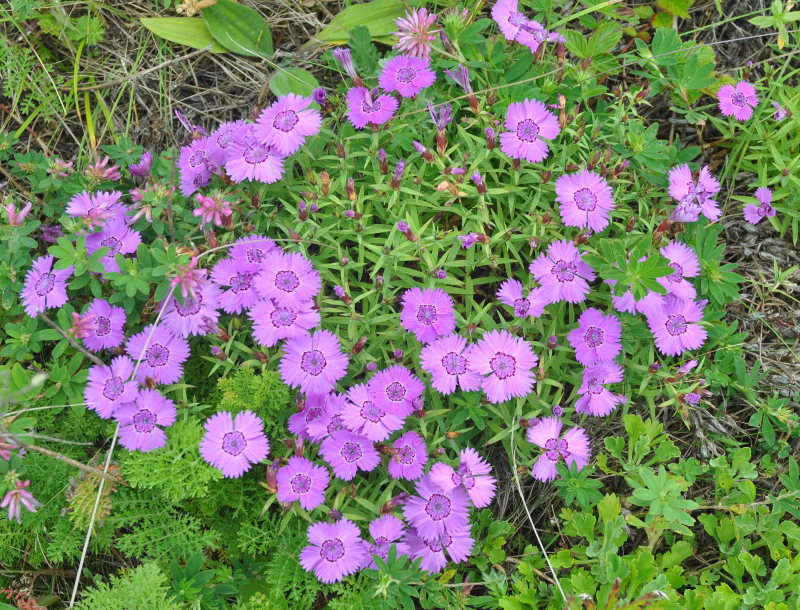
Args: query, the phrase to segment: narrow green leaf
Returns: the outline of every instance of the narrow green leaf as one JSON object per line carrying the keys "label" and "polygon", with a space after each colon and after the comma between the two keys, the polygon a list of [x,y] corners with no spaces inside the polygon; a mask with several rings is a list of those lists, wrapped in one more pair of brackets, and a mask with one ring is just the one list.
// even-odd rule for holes
{"label": "narrow green leaf", "polygon": [[227,50],[213,39],[203,19],[180,17],[165,17],[163,18],[140,18],[142,25],[158,36],[167,40],[193,48],[200,49],[208,47],[210,52],[217,53],[223,53]]}

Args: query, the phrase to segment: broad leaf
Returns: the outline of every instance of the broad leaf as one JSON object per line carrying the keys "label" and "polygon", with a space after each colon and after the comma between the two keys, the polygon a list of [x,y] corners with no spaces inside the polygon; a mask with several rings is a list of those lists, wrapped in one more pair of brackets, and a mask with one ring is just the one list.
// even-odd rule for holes
{"label": "broad leaf", "polygon": [[194,48],[201,49],[208,47],[210,52],[223,53],[227,51],[225,47],[216,42],[203,19],[180,17],[166,17],[162,18],[144,18],[140,20],[143,26],[158,36],[166,40]]}
{"label": "broad leaf", "polygon": [[291,93],[308,97],[319,85],[317,79],[309,72],[300,68],[285,68],[278,71],[270,78],[269,83],[270,90],[274,95],[279,96],[285,95]]}
{"label": "broad leaf", "polygon": [[231,52],[254,57],[267,58],[271,56],[273,52],[271,33],[267,24],[263,17],[255,10],[244,6],[230,0],[217,0],[216,3],[201,10],[203,17],[212,36],[223,46]]}
{"label": "broad leaf", "polygon": [[370,2],[350,6],[338,14],[329,25],[325,28],[302,48],[312,47],[321,44],[338,45],[346,43],[348,39],[348,31],[355,26],[362,25],[368,28],[373,40],[386,44],[393,44],[394,40],[393,33],[398,30],[394,20],[402,16],[405,12],[405,3],[401,0],[374,0]]}

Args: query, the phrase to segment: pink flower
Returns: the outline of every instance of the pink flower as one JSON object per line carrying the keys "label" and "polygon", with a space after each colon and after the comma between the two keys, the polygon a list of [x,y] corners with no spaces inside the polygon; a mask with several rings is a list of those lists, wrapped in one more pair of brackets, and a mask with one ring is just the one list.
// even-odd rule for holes
{"label": "pink flower", "polygon": [[612,359],[620,353],[621,349],[620,339],[622,332],[621,325],[618,318],[612,314],[606,315],[594,308],[587,308],[578,319],[579,326],[568,333],[568,339],[575,351],[576,360],[585,366],[592,365],[599,361]]}
{"label": "pink flower", "polygon": [[166,443],[166,435],[161,428],[173,425],[177,415],[175,404],[156,390],[148,389],[141,389],[133,402],[129,402],[122,404],[114,411],[113,415],[120,425],[119,436],[121,445],[131,451],[152,451],[163,447]]}
{"label": "pink flower", "polygon": [[513,336],[507,331],[494,330],[486,333],[470,352],[469,370],[484,376],[482,388],[490,402],[495,403],[503,402],[513,397],[524,397],[530,393],[535,382],[532,370],[539,361],[528,342]]}
{"label": "pink flower", "polygon": [[338,337],[330,331],[318,329],[314,332],[288,339],[284,345],[284,353],[279,366],[279,371],[284,382],[291,387],[300,387],[303,391],[313,394],[325,394],[333,389],[337,381],[346,374],[348,363],[348,356],[343,353]]}
{"label": "pink flower", "polygon": [[688,165],[684,164],[675,167],[669,171],[669,193],[678,203],[671,217],[675,222],[695,222],[701,213],[713,222],[719,219],[721,212],[713,197],[720,189],[719,183],[710,172],[706,165],[701,169],[696,184]]}
{"label": "pink flower", "polygon": [[422,558],[420,566],[423,570],[433,573],[438,572],[443,569],[448,561],[444,551],[454,563],[460,563],[465,561],[470,557],[474,541],[470,534],[469,526],[459,528],[448,529],[446,533],[429,540],[422,537],[414,529],[408,532],[404,540],[408,547],[408,555],[414,560]]}
{"label": "pink flower", "polygon": [[586,413],[597,416],[605,416],[611,413],[623,401],[621,397],[613,393],[605,387],[606,384],[617,383],[623,380],[623,368],[613,361],[603,361],[584,369],[582,384],[577,392],[581,395],[575,403],[576,413]]}
{"label": "pink flower", "polygon": [[490,504],[495,495],[496,480],[491,474],[491,466],[473,448],[468,448],[461,451],[460,456],[460,462],[456,469],[442,462],[438,462],[432,466],[429,475],[431,479],[444,489],[450,489],[457,486],[462,486],[469,496],[476,508],[483,508]]}
{"label": "pink flower", "polygon": [[421,436],[416,431],[408,431],[397,439],[392,445],[393,454],[389,461],[388,469],[390,478],[416,480],[422,477],[428,459],[426,446]]}
{"label": "pink flower", "polygon": [[402,298],[403,306],[400,316],[402,326],[415,334],[418,340],[423,343],[429,343],[441,336],[449,334],[454,331],[456,324],[452,299],[449,294],[438,288],[429,288],[422,290],[418,286],[405,291]]}
{"label": "pink flower", "polygon": [[389,60],[385,65],[379,79],[379,86],[387,92],[396,91],[403,97],[414,97],[423,89],[431,86],[436,79],[434,71],[430,69],[429,60],[408,55],[400,55]]}
{"label": "pink flower", "polygon": [[367,387],[375,404],[380,408],[401,418],[407,417],[414,409],[413,402],[422,395],[425,389],[424,385],[411,371],[400,365],[393,365],[378,372],[367,382]]}
{"label": "pink flower", "polygon": [[121,177],[120,171],[120,167],[116,165],[109,166],[110,160],[108,156],[105,156],[102,160],[96,159],[94,164],[87,167],[85,174],[91,178],[98,182],[105,180],[115,181],[119,181]]}
{"label": "pink flower", "polygon": [[94,351],[116,347],[123,343],[125,339],[124,326],[127,319],[123,308],[109,305],[107,301],[100,299],[95,299],[87,310],[87,317],[91,317],[91,324],[86,335],[82,337],[86,346]]}
{"label": "pink flower", "polygon": [[588,282],[595,280],[595,275],[590,266],[583,261],[581,251],[571,242],[566,240],[554,241],[549,245],[546,252],[539,255],[529,266],[530,271],[541,285],[548,300],[552,303],[564,300],[570,303],[578,303],[585,300],[590,290]]}
{"label": "pink flower", "polygon": [[545,307],[549,302],[545,289],[540,287],[531,290],[527,297],[523,297],[523,288],[522,283],[514,279],[507,279],[501,284],[497,294],[497,299],[504,304],[514,308],[514,316],[519,318],[532,317],[539,317],[543,312]]}
{"label": "pink flower", "polygon": [[675,270],[671,275],[657,278],[658,282],[670,293],[682,299],[694,299],[696,295],[695,287],[684,278],[698,276],[700,272],[699,262],[696,253],[688,246],[678,241],[671,241],[668,245],[660,249],[660,253],[670,261],[668,266]]}
{"label": "pink flower", "polygon": [[392,117],[399,107],[398,101],[389,94],[380,94],[376,88],[370,91],[363,87],[357,86],[347,90],[347,117],[355,129],[362,129],[368,125],[381,125],[385,123]]}
{"label": "pink flower", "polygon": [[321,582],[326,583],[340,582],[344,577],[360,570],[368,563],[370,558],[367,554],[367,546],[361,537],[359,528],[353,523],[345,518],[333,523],[316,522],[308,527],[308,539],[310,544],[302,549],[299,557],[300,563],[305,570],[314,573]]}
{"label": "pink flower", "polygon": [[313,102],[311,98],[289,93],[288,95],[279,97],[277,101],[264,110],[259,117],[253,128],[255,136],[267,144],[273,146],[279,154],[287,156],[296,152],[303,144],[306,138],[320,132],[322,117],[318,110],[310,107]]}
{"label": "pink flower", "polygon": [[220,193],[216,193],[213,197],[209,197],[197,192],[196,199],[200,206],[193,211],[193,215],[201,217],[201,223],[212,223],[219,227],[223,226],[223,218],[229,218],[232,214],[230,207],[230,202],[225,199]]}
{"label": "pink flower", "polygon": [[16,519],[18,523],[21,523],[21,508],[24,507],[29,511],[35,513],[38,507],[42,506],[41,502],[35,499],[31,493],[27,489],[30,484],[29,480],[24,481],[16,480],[14,489],[8,491],[0,504],[0,508],[8,508],[8,517],[10,521]]}
{"label": "pink flower", "polygon": [[500,134],[500,147],[505,154],[514,159],[523,159],[533,163],[541,162],[549,155],[549,148],[545,140],[552,140],[559,134],[561,130],[556,116],[549,112],[544,103],[535,99],[526,99],[521,102],[517,102],[509,104],[506,115],[505,128],[509,130]]}
{"label": "pink flower", "polygon": [[575,426],[561,436],[562,422],[557,418],[553,417],[545,417],[527,431],[527,437],[528,441],[546,450],[536,461],[532,469],[532,474],[538,481],[547,482],[555,478],[558,474],[556,466],[562,458],[569,468],[574,462],[579,470],[588,464],[590,455],[589,440],[584,430]]}
{"label": "pink flower", "polygon": [[749,119],[753,116],[753,109],[758,105],[759,101],[756,92],[755,87],[747,81],[740,81],[735,86],[729,85],[723,85],[718,91],[719,108],[721,113],[726,116],[732,116],[741,121],[745,121]]}
{"label": "pink flower", "polygon": [[342,421],[345,427],[357,434],[362,435],[373,441],[385,441],[394,431],[400,430],[403,426],[403,419],[398,416],[383,409],[376,404],[366,384],[358,384],[351,387],[347,392],[347,399],[340,415]]}
{"label": "pink flower", "polygon": [[746,221],[751,224],[756,224],[766,217],[773,218],[776,214],[776,209],[771,205],[772,195],[772,191],[765,187],[759,187],[755,193],[755,197],[760,205],[750,204],[746,205],[743,209],[743,214]]}
{"label": "pink flower", "polygon": [[265,459],[270,451],[269,441],[264,433],[262,420],[249,410],[238,413],[235,417],[230,413],[223,410],[210,417],[205,424],[206,432],[200,444],[200,453],[204,460],[221,471],[225,477],[236,478],[248,471],[252,465]]}
{"label": "pink flower", "polygon": [[673,295],[669,294],[664,298],[662,307],[654,307],[645,312],[650,329],[654,336],[656,346],[661,353],[674,356],[681,355],[684,351],[697,349],[703,346],[708,333],[699,323],[702,319],[702,306],[697,302],[690,300],[683,300]]}
{"label": "pink flower", "polygon": [[8,203],[2,208],[6,210],[8,216],[8,221],[11,226],[18,226],[22,224],[25,218],[32,208],[32,202],[28,202],[18,214],[16,211],[16,206],[12,203]]}
{"label": "pink flower", "polygon": [[393,34],[398,37],[398,42],[393,47],[416,57],[429,58],[431,47],[430,43],[436,39],[439,29],[433,27],[438,17],[434,14],[429,14],[426,8],[418,8],[407,12],[405,16],[394,20],[399,30]]}
{"label": "pink flower", "polygon": [[322,441],[320,448],[321,455],[330,466],[337,477],[345,481],[353,480],[359,470],[366,472],[373,470],[380,462],[380,457],[372,442],[365,437],[354,434],[348,430],[340,430]]}
{"label": "pink flower", "polygon": [[278,501],[282,503],[298,501],[303,509],[312,510],[323,503],[330,478],[326,468],[316,465],[306,458],[294,456],[289,459],[287,465],[280,468],[277,473]]}
{"label": "pink flower", "polygon": [[425,476],[416,485],[416,495],[411,497],[404,506],[404,514],[408,522],[413,525],[420,537],[426,540],[436,540],[451,531],[460,531],[468,528],[469,520],[469,498],[467,494],[460,486],[445,490],[438,486],[429,476]]}
{"label": "pink flower", "polygon": [[432,386],[442,394],[452,394],[458,386],[462,390],[469,391],[480,389],[482,380],[481,375],[469,369],[471,347],[467,346],[466,339],[455,333],[439,338],[424,347],[420,354],[420,363],[422,368],[432,376]]}
{"label": "pink flower", "polygon": [[595,232],[600,232],[609,225],[609,214],[615,207],[611,189],[605,179],[597,173],[588,170],[584,170],[578,173],[560,176],[556,181],[557,200],[560,204],[561,215],[565,225],[582,228],[589,227]]}

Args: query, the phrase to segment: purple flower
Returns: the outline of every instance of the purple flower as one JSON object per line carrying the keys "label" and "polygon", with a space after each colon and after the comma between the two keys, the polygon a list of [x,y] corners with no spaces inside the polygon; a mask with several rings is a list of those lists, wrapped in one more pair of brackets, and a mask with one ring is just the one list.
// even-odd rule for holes
{"label": "purple flower", "polygon": [[701,169],[696,184],[688,165],[684,164],[675,167],[669,171],[669,193],[678,203],[670,218],[677,222],[695,222],[701,213],[713,222],[719,219],[721,212],[713,197],[720,189],[719,183],[712,175],[706,165]]}
{"label": "purple flower", "polygon": [[429,477],[443,489],[448,490],[458,486],[463,487],[475,507],[482,508],[490,504],[495,495],[496,485],[496,480],[491,474],[491,467],[473,448],[468,448],[461,451],[460,456],[460,462],[456,469],[442,462],[435,463],[430,470]]}
{"label": "purple flower", "polygon": [[116,259],[117,254],[127,255],[135,252],[142,240],[140,232],[130,228],[122,217],[118,217],[108,221],[100,232],[87,236],[86,241],[87,252],[90,256],[101,247],[105,247],[109,250],[100,260],[104,267],[106,272],[119,272],[120,269]]}
{"label": "purple flower", "polygon": [[320,401],[319,403],[307,399],[305,404],[302,410],[290,416],[287,425],[288,430],[293,434],[306,439],[311,440],[307,427],[317,420],[325,416],[325,409],[324,402]]}
{"label": "purple flower", "polygon": [[144,178],[150,174],[153,160],[151,152],[145,151],[137,163],[129,165],[128,169],[133,176]]}
{"label": "purple flower", "polygon": [[125,346],[128,355],[136,361],[140,360],[135,379],[140,383],[145,383],[147,376],[161,384],[170,384],[175,382],[183,375],[183,364],[191,354],[188,342],[183,337],[178,337],[164,326],[156,326],[151,324],[141,332],[130,337]]}
{"label": "purple flower", "polygon": [[430,67],[430,60],[409,55],[399,55],[386,62],[378,81],[379,87],[388,92],[396,91],[403,97],[414,97],[423,89],[431,86],[434,82],[436,77],[434,72]]}
{"label": "purple flower", "polygon": [[253,129],[254,135],[265,144],[273,146],[280,155],[287,156],[296,152],[303,144],[306,138],[314,135],[320,131],[321,123],[321,114],[317,109],[310,107],[313,102],[311,98],[290,93],[281,97],[263,111],[257,120]]}
{"label": "purple flower", "polygon": [[779,104],[776,102],[772,102],[772,105],[775,110],[773,114],[773,119],[777,121],[781,121],[788,116],[789,112]]}
{"label": "purple flower", "polygon": [[776,209],[771,205],[772,195],[772,191],[765,187],[760,187],[755,192],[755,196],[760,205],[751,204],[745,205],[743,209],[743,214],[746,221],[752,225],[756,224],[766,217],[770,218],[776,216]]}
{"label": "purple flower", "polygon": [[268,254],[263,264],[261,273],[255,279],[255,286],[261,297],[268,299],[274,299],[277,304],[287,307],[302,307],[304,303],[315,297],[321,289],[321,281],[319,273],[315,270],[311,262],[300,253],[285,253],[278,251]]}
{"label": "purple flower", "polygon": [[523,288],[522,283],[514,279],[507,279],[501,284],[497,294],[498,300],[514,309],[514,316],[520,318],[531,317],[538,318],[543,312],[545,307],[549,302],[544,288],[535,288],[531,290],[527,297],[523,297]]}
{"label": "purple flower", "polygon": [[521,102],[517,102],[509,104],[506,116],[505,127],[508,131],[501,133],[499,137],[501,150],[512,159],[523,159],[533,163],[540,162],[548,156],[549,148],[545,141],[554,139],[560,132],[560,127],[556,116],[549,112],[544,103],[535,99],[526,99]]}
{"label": "purple flower", "polygon": [[425,465],[428,461],[427,448],[421,436],[416,431],[408,431],[397,439],[392,445],[393,453],[388,465],[389,477],[396,479],[416,480],[422,477]]}
{"label": "purple flower", "polygon": [[332,54],[334,58],[342,67],[351,79],[355,81],[361,81],[356,71],[349,48],[343,47],[332,49]]}
{"label": "purple flower", "polygon": [[8,518],[11,522],[15,519],[21,524],[21,508],[23,507],[31,512],[36,513],[38,507],[42,506],[41,502],[35,499],[28,489],[30,482],[29,480],[24,481],[16,480],[14,488],[6,492],[5,496],[0,504],[0,508],[8,508]]}
{"label": "purple flower", "polygon": [[214,155],[219,161],[221,165],[227,162],[232,144],[239,138],[241,133],[249,129],[248,125],[243,119],[238,121],[223,123],[209,136],[209,140],[214,149]]}
{"label": "purple flower", "polygon": [[63,232],[60,225],[46,226],[48,225],[42,225],[40,228],[42,241],[49,243],[55,243],[59,237],[63,236]]}
{"label": "purple flower", "polygon": [[262,345],[272,347],[280,340],[307,334],[308,331],[320,325],[321,318],[319,312],[313,309],[311,301],[307,301],[296,307],[277,306],[273,299],[260,299],[250,310],[248,314],[253,323],[253,337]]}
{"label": "purple flower", "polygon": [[409,231],[410,230],[410,226],[407,222],[403,221],[399,221],[396,225],[397,230],[403,233],[405,233]]}
{"label": "purple flower", "polygon": [[599,362],[589,367],[584,370],[582,384],[578,391],[579,397],[575,404],[576,412],[600,416],[605,416],[609,414],[622,402],[619,396],[613,393],[605,387],[605,384],[616,383],[623,381],[623,369],[616,362],[608,360]]}
{"label": "purple flower", "polygon": [[89,307],[86,313],[92,318],[91,329],[83,338],[84,346],[93,351],[120,346],[125,338],[124,328],[126,317],[124,309],[120,307],[112,306],[104,299],[95,299]]}
{"label": "purple flower", "polygon": [[671,275],[657,278],[658,282],[670,293],[682,299],[695,299],[696,291],[693,285],[684,278],[691,277],[697,277],[700,272],[700,268],[697,256],[689,246],[677,241],[671,241],[668,245],[660,249],[660,253],[670,261],[668,266],[675,270]]}
{"label": "purple flower", "polygon": [[558,474],[556,466],[559,460],[563,459],[569,468],[574,462],[579,470],[588,464],[590,455],[589,440],[584,430],[577,427],[573,427],[561,436],[562,422],[554,417],[544,417],[534,426],[528,429],[527,436],[528,441],[546,450],[536,461],[532,469],[532,474],[538,481],[547,482],[555,478]]}
{"label": "purple flower", "polygon": [[270,184],[279,180],[284,175],[284,156],[275,147],[267,144],[255,136],[253,124],[248,124],[238,133],[238,137],[231,144],[228,150],[225,168],[232,181],[237,183],[248,180]]}
{"label": "purple flower", "polygon": [[468,526],[458,529],[450,529],[442,535],[429,540],[423,538],[415,531],[410,531],[406,534],[405,541],[409,549],[407,553],[412,560],[423,558],[419,567],[431,573],[439,572],[447,563],[445,552],[454,563],[461,563],[470,557],[474,541],[470,535]]}
{"label": "purple flower", "polygon": [[494,330],[485,333],[479,342],[475,344],[470,353],[469,370],[484,376],[482,388],[491,403],[502,403],[512,397],[524,397],[530,393],[535,382],[532,370],[538,363],[538,358],[528,342],[513,336],[507,331]]}
{"label": "purple flower", "polygon": [[243,263],[260,264],[265,260],[268,254],[281,251],[272,239],[259,234],[245,237],[238,240],[229,248],[230,258]]}
{"label": "purple flower", "polygon": [[702,319],[702,307],[699,302],[688,300],[683,300],[673,295],[667,295],[663,300],[663,305],[659,308],[655,307],[646,312],[647,321],[654,338],[656,346],[662,354],[676,356],[688,350],[699,349],[703,344],[707,336],[706,330],[699,323]]}
{"label": "purple flower", "polygon": [[452,69],[444,71],[447,77],[448,77],[456,84],[463,89],[466,94],[472,94],[473,90],[471,85],[469,71],[465,66],[460,64]]}
{"label": "purple flower", "polygon": [[86,222],[89,229],[101,227],[109,220],[125,214],[126,207],[120,201],[122,194],[117,191],[99,191],[93,194],[85,191],[73,196],[67,204],[66,212],[69,216],[82,219]]}
{"label": "purple flower", "polygon": [[131,451],[138,451],[147,452],[163,447],[166,443],[166,435],[161,428],[170,426],[174,423],[177,413],[174,403],[159,392],[151,389],[141,389],[134,402],[128,402],[123,404],[115,411],[114,416],[120,425],[119,436],[121,445]]}
{"label": "purple flower", "polygon": [[194,289],[194,296],[187,296],[183,298],[183,304],[179,303],[176,297],[171,297],[162,315],[162,320],[165,326],[178,336],[187,337],[194,335],[206,335],[210,333],[212,328],[217,325],[219,318],[219,313],[215,306],[221,301],[221,292],[215,284],[207,283]]}
{"label": "purple flower", "polygon": [[440,336],[449,334],[454,331],[456,324],[452,300],[449,294],[438,288],[429,288],[422,290],[418,286],[405,291],[403,295],[403,308],[400,315],[401,324],[407,330],[414,333],[419,341],[423,343],[430,343]]}
{"label": "purple flower", "polygon": [[201,188],[206,187],[210,183],[212,174],[218,174],[225,159],[225,151],[215,146],[207,136],[191,141],[188,145],[181,148],[178,163],[180,174],[180,191],[184,196],[189,197]]}
{"label": "purple flower", "polygon": [[482,382],[482,376],[469,369],[471,347],[467,347],[466,339],[455,333],[439,338],[424,347],[420,354],[420,366],[432,376],[432,385],[439,393],[447,395],[453,393],[458,387],[465,391],[479,390]]}
{"label": "purple flower", "polygon": [[70,266],[63,270],[53,269],[54,256],[47,255],[38,258],[33,261],[31,269],[27,272],[23,289],[20,294],[22,298],[25,311],[28,316],[33,317],[49,308],[60,307],[66,303],[68,299],[66,289],[66,283],[72,274],[74,267]]}
{"label": "purple flower", "polygon": [[374,402],[378,407],[401,418],[405,418],[414,410],[413,401],[421,396],[425,388],[422,382],[406,368],[400,365],[393,365],[374,374],[366,385]]}
{"label": "purple flower", "polygon": [[426,8],[417,8],[406,13],[404,17],[394,19],[399,31],[393,34],[399,39],[393,48],[420,58],[429,58],[431,48],[430,43],[435,40],[439,29],[434,27],[438,15],[428,13]]}
{"label": "purple flower", "polygon": [[255,283],[260,266],[253,263],[248,263],[228,258],[220,261],[214,266],[211,272],[211,279],[222,292],[218,302],[222,309],[228,313],[239,313],[250,308],[258,302],[259,298]]}
{"label": "purple flower", "polygon": [[464,249],[468,249],[472,247],[476,243],[480,240],[481,234],[477,233],[471,233],[462,236],[458,236],[458,238],[461,242],[461,244]]}
{"label": "purple flower", "polygon": [[437,130],[441,132],[452,122],[453,117],[452,106],[449,104],[442,104],[436,107],[433,103],[428,102],[427,106],[432,120]]}
{"label": "purple flower", "polygon": [[690,405],[695,406],[699,404],[701,400],[700,394],[694,392],[690,392],[685,395],[684,399],[686,403]]}
{"label": "purple flower", "polygon": [[368,125],[381,125],[387,122],[397,110],[399,105],[397,100],[389,94],[379,94],[378,90],[368,91],[365,87],[356,86],[347,91],[347,116],[352,125],[357,129],[362,129]]}
{"label": "purple flower", "polygon": [[375,402],[366,384],[358,384],[351,387],[347,392],[347,399],[340,415],[343,425],[353,432],[363,436],[374,442],[386,440],[393,432],[402,428],[403,424],[402,418],[379,407]]}
{"label": "purple flower", "polygon": [[465,491],[459,486],[446,491],[439,487],[428,475],[416,483],[416,495],[409,498],[403,509],[407,521],[414,526],[418,535],[425,540],[432,541],[437,540],[452,531],[460,531],[467,528],[469,521],[468,516],[469,498]]}
{"label": "purple flower", "polygon": [[[341,415],[346,403],[346,395],[331,392],[321,397],[321,403],[323,409],[321,415],[306,424],[306,429],[309,439],[315,442],[320,442],[337,432],[345,428]],[[320,398],[315,396],[310,398],[311,401],[316,403]]]}
{"label": "purple flower", "polygon": [[519,11],[518,0],[498,0],[494,5],[491,12],[492,18],[498,25],[503,35],[507,40],[517,42],[529,47],[533,53],[538,47],[547,37],[547,30],[537,22],[529,19]]}
{"label": "purple flower", "polygon": [[325,495],[330,479],[327,469],[321,466],[316,465],[306,458],[294,456],[289,459],[287,465],[280,468],[277,473],[277,500],[282,503],[299,501],[301,507],[306,510],[311,510],[322,504],[325,499]]}
{"label": "purple flower", "polygon": [[588,282],[595,280],[595,275],[590,266],[583,261],[581,253],[573,243],[566,240],[552,242],[548,247],[546,253],[542,253],[530,264],[529,269],[541,286],[545,289],[544,293],[552,304],[563,300],[571,303],[578,303],[585,300],[590,290]]}
{"label": "purple flower", "polygon": [[346,374],[349,359],[342,351],[338,338],[331,331],[318,329],[312,333],[288,339],[283,346],[284,352],[279,368],[283,381],[291,387],[300,387],[304,392],[312,394],[323,394],[332,390],[337,381]]}
{"label": "purple flower", "polygon": [[270,451],[269,441],[264,433],[262,420],[248,409],[233,416],[230,412],[223,411],[216,413],[205,422],[205,433],[200,444],[200,453],[204,460],[221,471],[225,477],[236,478],[248,471],[252,465],[265,459]]}
{"label": "purple flower", "polygon": [[756,92],[755,87],[747,81],[740,81],[735,86],[727,84],[720,87],[717,94],[720,112],[726,116],[733,116],[739,121],[745,121],[749,119],[753,116],[753,109],[758,105],[759,101]]}
{"label": "purple flower", "polygon": [[350,481],[355,477],[358,470],[368,472],[374,469],[380,462],[380,457],[372,442],[365,437],[353,433],[348,430],[340,430],[323,440],[320,446],[320,452],[323,458],[332,468],[335,476],[345,481]]}
{"label": "purple flower", "polygon": [[563,175],[556,180],[555,187],[563,222],[567,226],[584,228],[589,227],[595,232],[600,232],[609,225],[609,213],[615,206],[611,189],[605,179],[597,173],[588,170],[584,170],[575,174]]}
{"label": "purple flower", "polygon": [[603,360],[610,360],[617,356],[621,350],[620,340],[622,331],[619,319],[611,314],[605,315],[595,308],[587,308],[578,319],[578,327],[569,332],[567,339],[575,350],[576,360],[585,366],[589,366]]}
{"label": "purple flower", "polygon": [[313,101],[322,107],[326,106],[327,100],[327,94],[324,88],[319,87],[312,90],[312,97]]}
{"label": "purple flower", "polygon": [[112,360],[111,365],[94,365],[89,369],[87,383],[84,389],[84,399],[88,407],[96,412],[100,418],[109,419],[121,405],[134,401],[139,391],[136,382],[132,380],[134,365],[133,361],[126,356],[118,356]]}
{"label": "purple flower", "polygon": [[314,573],[322,583],[332,583],[341,581],[344,577],[360,570],[369,562],[366,545],[360,536],[360,530],[355,524],[346,519],[342,519],[332,524],[321,522],[314,523],[308,527],[308,539],[310,544],[302,549],[299,556],[300,563],[305,570]]}
{"label": "purple flower", "polygon": [[[378,556],[385,561],[387,560],[391,546],[395,543],[396,549],[396,557],[408,554],[408,547],[402,540],[405,533],[405,527],[402,521],[391,514],[387,514],[377,518],[370,523],[369,528],[370,535],[373,539],[373,543],[368,545],[368,552],[371,557]],[[367,568],[377,569],[374,558]]]}

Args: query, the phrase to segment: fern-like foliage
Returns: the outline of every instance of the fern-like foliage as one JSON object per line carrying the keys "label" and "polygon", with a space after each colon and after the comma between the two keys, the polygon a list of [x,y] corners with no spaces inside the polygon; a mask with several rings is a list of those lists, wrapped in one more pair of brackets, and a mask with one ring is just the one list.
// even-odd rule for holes
{"label": "fern-like foliage", "polygon": [[[102,477],[92,473],[81,473],[67,494],[70,506],[69,517],[77,529],[86,530],[94,513],[95,519],[102,523],[103,518],[111,512],[112,504],[111,494],[115,492],[118,486],[115,482],[106,480],[101,491],[99,501],[97,497]],[[119,466],[111,464],[108,471],[112,476],[119,476]]]}
{"label": "fern-like foliage", "polygon": [[216,406],[218,410],[237,412],[250,409],[264,420],[266,435],[271,438],[285,435],[286,422],[293,411],[288,387],[284,384],[278,372],[266,370],[258,374],[250,367],[239,368],[231,377],[221,378],[218,383],[221,396]]}
{"label": "fern-like foliage", "polygon": [[130,571],[124,572],[116,576],[112,576],[108,583],[100,583],[85,590],[80,602],[75,606],[76,610],[130,610],[134,609],[161,610],[174,610],[177,606],[174,600],[169,597],[167,591],[167,577],[155,563],[146,563]]}
{"label": "fern-like foliage", "polygon": [[199,446],[203,433],[202,425],[196,418],[188,417],[169,428],[165,447],[151,452],[130,452],[122,458],[122,475],[134,487],[140,489],[155,489],[168,500],[175,503],[188,499],[202,497],[208,494],[209,484],[222,478],[222,473],[203,460],[199,453]]}

